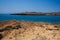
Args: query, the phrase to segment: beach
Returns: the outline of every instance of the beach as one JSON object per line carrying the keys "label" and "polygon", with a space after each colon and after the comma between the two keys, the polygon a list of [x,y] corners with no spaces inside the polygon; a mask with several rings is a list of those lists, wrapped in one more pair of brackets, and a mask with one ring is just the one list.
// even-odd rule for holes
{"label": "beach", "polygon": [[60,24],[55,24],[44,22],[33,22],[27,21],[13,20],[7,20],[5,21],[1,21],[0,26],[0,40],[60,40]]}
{"label": "beach", "polygon": [[60,0],[0,0],[0,40],[60,40]]}

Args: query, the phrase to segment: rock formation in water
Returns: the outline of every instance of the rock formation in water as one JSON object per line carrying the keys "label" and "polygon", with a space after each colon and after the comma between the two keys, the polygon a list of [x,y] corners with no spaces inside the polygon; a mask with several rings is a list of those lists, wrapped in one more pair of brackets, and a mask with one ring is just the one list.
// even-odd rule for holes
{"label": "rock formation in water", "polygon": [[60,24],[54,24],[41,22],[35,22],[21,21],[14,20],[10,20],[8,21],[4,21],[1,23],[0,24],[0,40],[60,40]]}
{"label": "rock formation in water", "polygon": [[23,13],[19,13],[11,14],[12,15],[39,15],[42,16],[40,15],[45,16],[60,16],[60,12],[52,12],[48,13],[36,12],[21,12]]}

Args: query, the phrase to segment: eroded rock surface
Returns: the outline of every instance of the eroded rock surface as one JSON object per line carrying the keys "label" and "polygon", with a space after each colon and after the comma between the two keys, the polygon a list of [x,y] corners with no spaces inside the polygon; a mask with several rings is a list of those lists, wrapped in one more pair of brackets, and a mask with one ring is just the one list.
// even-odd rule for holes
{"label": "eroded rock surface", "polygon": [[60,40],[60,24],[54,24],[41,22],[31,22],[21,21],[12,20],[8,21],[5,21],[0,24],[0,40]]}

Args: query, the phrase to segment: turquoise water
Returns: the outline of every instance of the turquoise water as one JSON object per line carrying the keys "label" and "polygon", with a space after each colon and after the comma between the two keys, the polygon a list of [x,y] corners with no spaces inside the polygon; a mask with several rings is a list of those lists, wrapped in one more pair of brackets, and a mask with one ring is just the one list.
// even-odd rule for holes
{"label": "turquoise water", "polygon": [[60,16],[38,16],[26,15],[14,15],[4,14],[0,14],[0,20],[15,20],[13,19],[18,20],[30,21],[34,21],[41,22],[45,22],[56,23],[60,23]]}

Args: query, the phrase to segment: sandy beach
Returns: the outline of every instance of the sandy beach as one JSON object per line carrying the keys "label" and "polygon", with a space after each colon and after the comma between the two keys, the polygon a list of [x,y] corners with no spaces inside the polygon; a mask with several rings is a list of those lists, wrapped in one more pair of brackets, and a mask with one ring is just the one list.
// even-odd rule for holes
{"label": "sandy beach", "polygon": [[60,40],[60,0],[0,0],[0,40]]}
{"label": "sandy beach", "polygon": [[0,40],[60,40],[60,24],[55,24],[43,22],[32,22],[26,21],[12,20],[8,20],[6,21],[1,21],[0,26]]}

